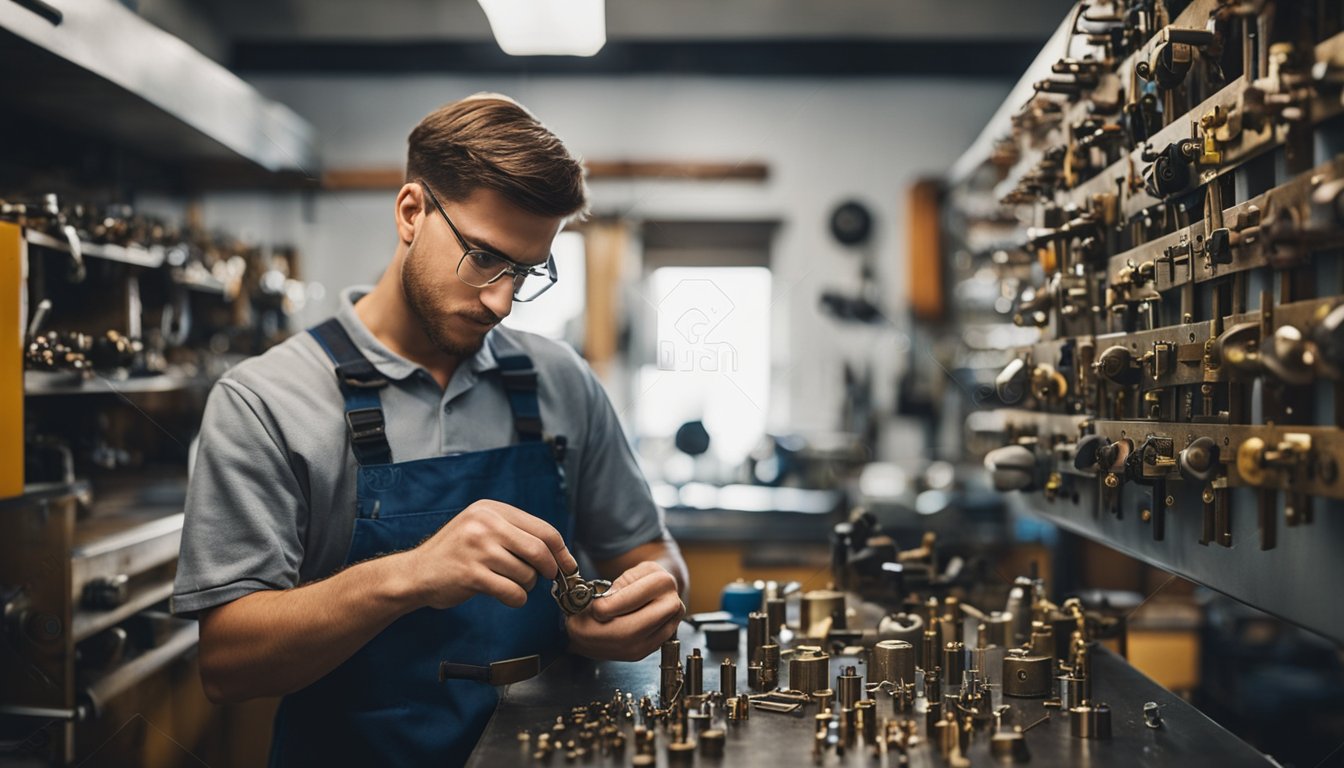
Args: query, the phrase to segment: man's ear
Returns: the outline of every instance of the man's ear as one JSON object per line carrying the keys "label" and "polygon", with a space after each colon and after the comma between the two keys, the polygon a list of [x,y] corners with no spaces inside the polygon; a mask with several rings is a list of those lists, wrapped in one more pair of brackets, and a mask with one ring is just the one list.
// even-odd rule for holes
{"label": "man's ear", "polygon": [[422,187],[416,183],[408,182],[402,186],[396,199],[395,208],[396,227],[399,239],[404,244],[409,245],[414,238],[416,228],[421,222],[420,216],[424,211],[425,197]]}

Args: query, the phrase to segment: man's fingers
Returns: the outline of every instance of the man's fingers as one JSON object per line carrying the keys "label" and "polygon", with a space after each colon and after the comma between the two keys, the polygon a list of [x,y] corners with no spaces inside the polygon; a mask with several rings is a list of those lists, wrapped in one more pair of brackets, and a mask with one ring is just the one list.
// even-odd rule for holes
{"label": "man's fingers", "polygon": [[522,559],[504,546],[500,546],[493,549],[484,560],[487,566],[494,572],[516,583],[526,591],[530,591],[537,584],[538,572],[530,563]]}
{"label": "man's fingers", "polygon": [[662,573],[650,573],[623,587],[614,588],[600,599],[593,602],[590,609],[599,620],[608,621],[617,617],[638,611],[661,595],[670,592],[675,594],[676,590],[675,582],[665,570],[657,569]]}
{"label": "man's fingers", "polygon": [[[577,560],[567,548],[559,531],[545,521],[511,505],[497,503],[494,507],[497,514],[503,519],[541,541],[549,553],[552,563],[565,573],[572,573],[578,569]],[[539,567],[538,570],[548,578],[554,578],[555,574]]]}
{"label": "man's fingers", "polygon": [[492,571],[480,576],[480,593],[492,596],[508,607],[519,608],[526,604],[527,598],[527,592],[516,582]]}

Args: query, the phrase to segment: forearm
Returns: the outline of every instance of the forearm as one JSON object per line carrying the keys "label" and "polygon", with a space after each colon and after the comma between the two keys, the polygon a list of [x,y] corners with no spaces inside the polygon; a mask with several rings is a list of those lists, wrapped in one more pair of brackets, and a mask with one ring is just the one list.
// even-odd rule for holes
{"label": "forearm", "polygon": [[404,559],[410,553],[399,553],[356,564],[324,580],[293,589],[256,592],[209,611],[201,619],[200,664],[205,693],[214,701],[238,701],[251,698],[287,694],[306,687],[336,668],[399,617],[420,607]]}

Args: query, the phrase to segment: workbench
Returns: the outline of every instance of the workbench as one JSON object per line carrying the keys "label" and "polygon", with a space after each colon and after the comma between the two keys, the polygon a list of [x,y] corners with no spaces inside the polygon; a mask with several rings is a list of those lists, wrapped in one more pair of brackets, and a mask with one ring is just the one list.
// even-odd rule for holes
{"label": "workbench", "polygon": [[[1003,718],[1004,728],[1025,727],[1051,716],[1025,733],[1031,760],[1020,765],[1106,767],[1164,766],[1236,768],[1240,766],[1271,766],[1275,763],[1109,651],[1098,649],[1093,658],[1093,699],[1110,705],[1112,737],[1106,741],[1072,737],[1067,714],[1045,708],[1043,699],[1003,698],[1012,707]],[[563,655],[533,679],[502,689],[498,708],[467,765],[473,768],[568,764],[562,751],[544,762],[531,757],[536,736],[577,705],[611,700],[615,689],[658,700],[659,656],[656,652],[638,663],[600,662]],[[815,705],[791,715],[752,709],[749,720],[733,722],[716,721],[711,727],[726,729],[725,752],[721,758],[707,758],[697,753],[690,764],[779,768],[786,766],[898,765],[896,754],[872,757],[866,749],[851,749],[841,756],[832,748],[818,764],[812,757]],[[704,655],[704,691],[718,690],[720,662],[728,654],[705,650],[703,635],[684,623],[679,633],[683,655],[698,647]],[[627,737],[624,751],[615,755],[591,754],[574,762],[586,766],[630,766],[634,752],[633,730],[638,715],[622,724]],[[989,753],[989,731],[976,731],[967,755],[972,766],[1005,765]],[[948,764],[926,738],[910,752],[910,766],[944,766]],[[1161,706],[1162,727],[1154,729],[1144,724],[1143,707],[1149,701]],[[861,658],[832,656],[832,678],[843,665],[855,665],[865,674]],[[878,692],[878,714],[881,719],[895,715],[890,697]],[[917,721],[920,737],[925,737],[923,698],[916,700],[916,714],[900,715]],[[741,650],[736,656],[739,692],[749,692]],[[665,733],[658,736],[657,766],[668,765]],[[526,730],[534,737],[525,743],[518,736]]]}

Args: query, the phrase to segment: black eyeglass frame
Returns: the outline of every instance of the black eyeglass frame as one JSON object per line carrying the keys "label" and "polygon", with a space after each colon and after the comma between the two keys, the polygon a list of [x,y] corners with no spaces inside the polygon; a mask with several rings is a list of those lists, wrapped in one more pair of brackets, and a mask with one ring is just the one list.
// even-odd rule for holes
{"label": "black eyeglass frame", "polygon": [[[544,272],[537,266],[521,264],[492,251],[472,246],[457,229],[430,187],[425,181],[420,179],[419,183],[456,238],[463,252],[456,269],[456,276],[466,284],[478,288],[483,288],[495,283],[507,274],[512,275],[515,281],[514,300],[520,302],[531,302],[551,288],[558,280],[558,273],[553,253],[547,255]],[[463,265],[468,257],[474,253],[484,255],[503,262],[504,266],[498,274],[484,283],[479,285],[462,276]],[[525,299],[518,293],[526,283],[526,277],[546,277],[549,281],[536,291]]]}

